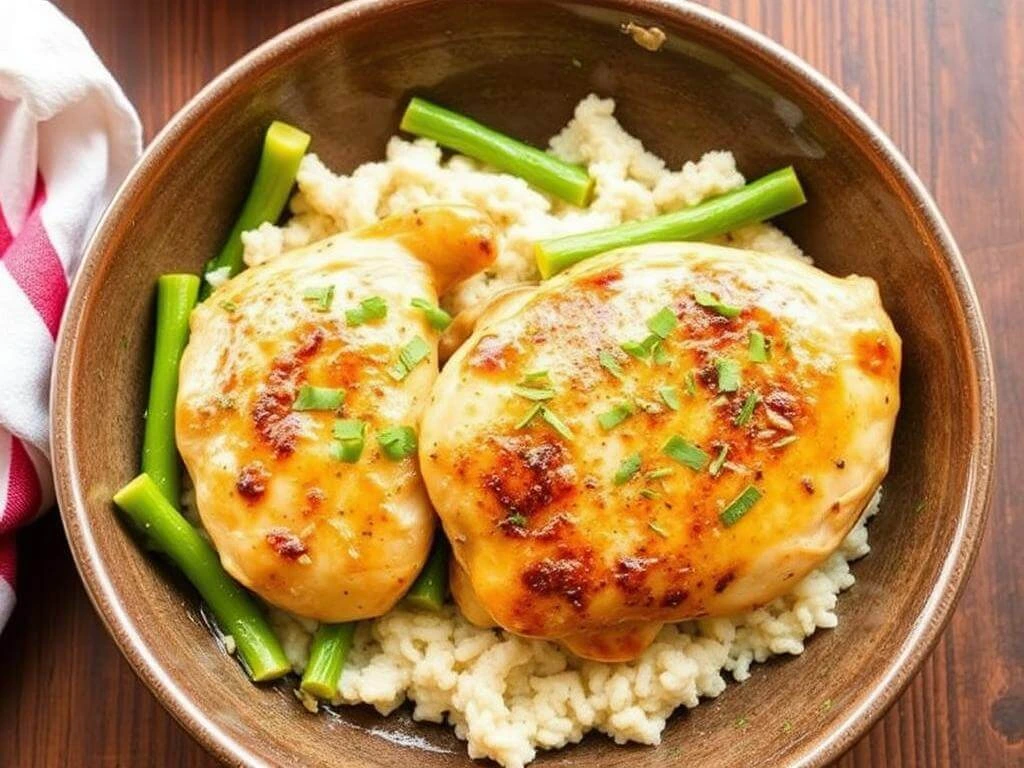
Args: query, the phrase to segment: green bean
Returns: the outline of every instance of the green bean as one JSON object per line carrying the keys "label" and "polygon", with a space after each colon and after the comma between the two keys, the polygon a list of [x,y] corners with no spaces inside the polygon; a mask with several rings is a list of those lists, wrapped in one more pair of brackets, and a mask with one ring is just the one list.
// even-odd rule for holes
{"label": "green bean", "polygon": [[399,127],[404,131],[434,140],[439,144],[522,178],[533,186],[581,207],[589,203],[593,191],[594,181],[582,167],[561,160],[549,154],[497,132],[471,119],[419,98],[413,98],[407,107]]}
{"label": "green bean", "polygon": [[300,162],[309,145],[311,137],[299,129],[280,121],[274,121],[267,129],[257,172],[244,205],[227,240],[218,256],[208,262],[204,270],[201,298],[205,299],[212,291],[215,286],[210,283],[212,273],[229,278],[235,276],[244,269],[241,234],[266,222],[276,222],[283,211],[294,183]]}
{"label": "green bean", "polygon": [[175,441],[174,417],[180,359],[188,338],[190,313],[196,302],[199,288],[199,278],[194,275],[170,274],[159,277],[157,291],[157,311],[152,372],[143,443],[142,470],[150,476],[169,502],[176,505],[180,498],[180,466]]}
{"label": "green bean", "polygon": [[164,554],[179,568],[196,588],[213,613],[221,629],[233,638],[239,655],[253,681],[266,681],[283,676],[290,671],[290,665],[279,642],[253,598],[225,572],[213,548],[181,515],[169,502],[151,478],[143,472],[114,495],[114,502],[143,536],[151,548]]}
{"label": "green bean", "polygon": [[722,234],[746,225],[768,219],[804,204],[806,199],[793,167],[785,167],[742,187],[689,208],[641,221],[631,222],[611,228],[539,241],[534,248],[540,275],[546,279],[591,256],[618,248],[652,242],[697,240]]}
{"label": "green bean", "polygon": [[448,588],[448,575],[449,545],[442,531],[438,530],[435,534],[434,542],[428,560],[405,597],[406,604],[433,611],[439,611],[444,603]]}
{"label": "green bean", "polygon": [[337,693],[340,675],[352,644],[354,631],[356,626],[355,622],[333,624],[321,624],[314,635],[310,650],[309,660],[303,674],[300,686],[302,691],[325,700],[332,700]]}

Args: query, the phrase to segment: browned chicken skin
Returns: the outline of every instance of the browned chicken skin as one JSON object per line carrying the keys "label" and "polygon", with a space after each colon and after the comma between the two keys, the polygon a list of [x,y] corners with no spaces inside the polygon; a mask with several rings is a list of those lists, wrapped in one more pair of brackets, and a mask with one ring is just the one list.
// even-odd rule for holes
{"label": "browned chicken skin", "polygon": [[[363,231],[338,235],[249,270],[228,282],[193,311],[190,341],[182,360],[176,416],[177,443],[194,483],[199,514],[228,572],[271,604],[305,617],[334,622],[377,616],[389,610],[408,588],[426,558],[435,521],[414,456],[390,459],[378,441],[389,427],[416,427],[437,373],[437,334],[411,300],[437,301],[437,294],[492,262],[494,230],[486,219],[470,208],[437,207],[386,220]],[[340,418],[365,424],[364,448],[352,464],[337,458],[333,429]],[[344,391],[343,403],[330,409],[300,410],[296,400],[305,385]],[[384,303],[387,315],[353,323],[348,314],[372,297]],[[401,377],[394,373],[402,348],[419,337],[423,352]]]}
{"label": "browned chicken skin", "polygon": [[451,358],[436,383],[421,428],[420,461],[428,491],[454,549],[453,592],[468,619],[481,625],[496,624],[521,635],[559,640],[578,655],[603,660],[634,659],[652,640],[662,623],[748,611],[783,594],[834,550],[855,522],[887,471],[891,436],[899,401],[900,343],[871,279],[838,279],[796,260],[704,245],[679,243],[632,248],[598,257],[532,290],[512,292],[482,315],[473,334]]}

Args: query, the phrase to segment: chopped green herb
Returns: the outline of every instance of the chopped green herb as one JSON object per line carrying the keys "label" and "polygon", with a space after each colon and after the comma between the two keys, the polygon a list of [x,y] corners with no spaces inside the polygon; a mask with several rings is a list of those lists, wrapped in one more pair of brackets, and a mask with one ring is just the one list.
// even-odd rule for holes
{"label": "chopped green herb", "polygon": [[413,428],[408,426],[393,426],[380,431],[377,435],[377,441],[385,455],[392,460],[397,461],[404,459],[414,454],[417,448],[417,441],[416,434]]}
{"label": "chopped green herb", "polygon": [[601,427],[606,430],[611,430],[620,424],[636,412],[636,407],[631,403],[624,402],[614,406],[609,410],[598,415],[598,421]]}
{"label": "chopped green herb", "polygon": [[666,339],[676,327],[678,323],[676,316],[672,310],[667,307],[663,307],[654,315],[646,320],[646,324],[648,328],[653,334],[661,339]]}
{"label": "chopped green herb", "polygon": [[236,303],[228,300],[224,300],[219,302],[218,306],[219,306],[227,312],[231,313],[235,312],[238,308]]}
{"label": "chopped green herb", "polygon": [[749,423],[759,399],[758,393],[752,391],[747,396],[740,411],[734,419],[734,425],[742,427]]}
{"label": "chopped green herb", "polygon": [[430,355],[430,348],[426,341],[418,336],[416,336],[401,349],[399,357],[401,361],[406,368],[410,370],[427,357]]}
{"label": "chopped green herb", "polygon": [[715,294],[704,291],[696,291],[693,295],[695,300],[699,305],[712,310],[722,316],[729,318],[734,318],[740,314],[741,308],[725,304]]}
{"label": "chopped green herb", "polygon": [[359,460],[364,447],[365,422],[353,419],[335,420],[333,428],[334,443],[332,445],[332,455],[335,459],[348,463],[353,463]]}
{"label": "chopped green herb", "polygon": [[366,425],[364,421],[353,419],[337,419],[334,424],[332,433],[335,438],[341,441],[363,439]]}
{"label": "chopped green herb", "polygon": [[748,720],[746,716],[742,716],[737,718],[735,722],[736,727],[741,728],[746,728],[748,724]]}
{"label": "chopped green herb", "polygon": [[718,374],[718,391],[723,392],[733,392],[738,390],[741,382],[740,371],[740,366],[738,362],[730,358],[719,358],[716,362],[716,366]]}
{"label": "chopped green herb", "polygon": [[767,363],[770,359],[770,348],[769,343],[761,331],[753,330],[749,332],[748,353],[748,359],[753,362],[758,363]]}
{"label": "chopped green herb", "polygon": [[315,304],[314,309],[319,312],[327,312],[331,307],[334,299],[335,289],[334,285],[323,286],[304,289],[302,296],[303,300]]}
{"label": "chopped green herb", "polygon": [[541,401],[552,399],[556,394],[553,389],[528,387],[520,385],[513,387],[513,392],[517,395],[530,400]]}
{"label": "chopped green herb", "polygon": [[674,474],[674,470],[666,467],[648,472],[646,475],[646,480],[657,480]]}
{"label": "chopped green herb", "polygon": [[757,488],[752,485],[748,485],[744,491],[725,507],[725,508],[719,515],[721,521],[726,527],[730,527],[736,524],[753,506],[762,496],[761,492]]}
{"label": "chopped green herb", "polygon": [[373,296],[361,301],[359,305],[356,309],[347,310],[345,314],[347,326],[358,326],[374,320],[379,320],[384,319],[387,315],[387,305],[384,299],[378,296]]}
{"label": "chopped green herb", "polygon": [[660,497],[661,494],[654,490],[649,488],[644,488],[639,491],[639,495],[644,498],[649,500],[653,500]]}
{"label": "chopped green herb", "polygon": [[523,429],[539,414],[543,407],[540,402],[532,407],[520,421],[515,424],[515,429]]}
{"label": "chopped green herb", "polygon": [[451,324],[452,320],[451,315],[436,305],[423,298],[415,298],[411,300],[411,306],[422,311],[429,325],[433,328],[439,331],[443,331]]}
{"label": "chopped green herb", "polygon": [[644,360],[654,357],[654,362],[659,363],[667,362],[667,355],[661,347],[662,338],[652,333],[641,342],[624,342],[619,347],[628,354],[639,359]]}
{"label": "chopped green herb", "polygon": [[430,347],[420,336],[416,336],[399,350],[399,359],[388,371],[389,375],[398,382],[404,380],[415,366],[428,357],[430,353]]}
{"label": "chopped green herb", "polygon": [[573,434],[569,428],[556,414],[546,407],[541,407],[541,417],[562,437],[567,440],[573,440]]}
{"label": "chopped green herb", "polygon": [[540,383],[544,383],[549,381],[549,372],[546,370],[534,370],[536,371],[527,372],[524,376],[523,383],[534,385]]}
{"label": "chopped green herb", "polygon": [[525,516],[519,513],[513,513],[505,518],[504,522],[518,528],[523,528],[527,525],[527,520]]}
{"label": "chopped green herb", "polygon": [[729,449],[727,445],[721,447],[719,453],[709,466],[709,473],[716,478],[724,465]]}
{"label": "chopped green herb", "polygon": [[706,453],[697,446],[687,441],[678,435],[674,435],[668,439],[661,449],[662,453],[675,461],[696,471],[701,471],[707,462],[709,457]]}
{"label": "chopped green herb", "polygon": [[798,440],[798,436],[790,434],[770,444],[769,447],[775,449],[784,447]]}
{"label": "chopped green herb", "polygon": [[696,376],[692,370],[687,372],[684,380],[685,382],[687,392],[689,396],[695,396],[697,392]]}
{"label": "chopped green herb", "polygon": [[620,381],[624,381],[624,372],[620,364],[614,356],[609,351],[601,351],[599,354],[599,361],[602,367],[606,369],[610,374]]}
{"label": "chopped green herb", "polygon": [[668,533],[659,525],[655,522],[651,522],[647,525],[649,525],[650,529],[656,533],[660,536],[664,538],[668,538]]}
{"label": "chopped green herb", "polygon": [[653,345],[652,350],[652,360],[655,365],[662,365],[670,363],[670,358],[661,340]]}
{"label": "chopped green herb", "polygon": [[623,485],[635,476],[639,472],[641,465],[641,453],[634,453],[623,460],[620,466],[614,476],[614,481],[615,485]]}
{"label": "chopped green herb", "polygon": [[658,392],[661,398],[668,407],[673,410],[678,411],[680,407],[680,401],[676,387],[670,385],[666,386],[658,387]]}
{"label": "chopped green herb", "polygon": [[341,389],[302,385],[292,407],[296,411],[321,411],[334,410],[341,406],[345,396],[345,391]]}

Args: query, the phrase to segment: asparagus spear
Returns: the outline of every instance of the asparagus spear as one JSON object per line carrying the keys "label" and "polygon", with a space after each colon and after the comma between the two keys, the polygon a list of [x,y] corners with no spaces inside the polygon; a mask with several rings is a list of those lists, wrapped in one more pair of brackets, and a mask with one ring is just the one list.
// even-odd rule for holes
{"label": "asparagus spear", "polygon": [[290,671],[290,665],[278,640],[252,597],[225,572],[214,550],[168,501],[151,478],[143,472],[114,495],[114,502],[147,539],[150,547],[165,554],[186,576],[209,606],[222,630],[233,637],[240,657],[253,681],[265,681],[283,676]]}
{"label": "asparagus spear", "polygon": [[438,531],[435,535],[433,546],[427,562],[414,583],[406,595],[406,602],[411,605],[428,610],[437,611],[443,606],[448,588],[448,572],[449,550],[448,542],[442,532]]}
{"label": "asparagus spear", "polygon": [[540,241],[535,245],[535,255],[540,273],[545,279],[588,257],[621,247],[653,242],[695,240],[719,235],[746,225],[774,217],[807,202],[793,167],[786,167],[733,191],[686,209],[645,220],[596,231]]}
{"label": "asparagus spear", "polygon": [[180,470],[174,436],[174,415],[180,359],[188,337],[190,312],[196,303],[200,280],[195,275],[170,274],[159,277],[157,292],[157,314],[152,373],[143,444],[142,471],[149,475],[168,501],[176,505],[180,497]]}
{"label": "asparagus spear", "polygon": [[337,692],[339,679],[348,653],[351,648],[356,622],[333,624],[321,624],[315,633],[312,643],[308,662],[302,678],[300,686],[303,691],[324,700],[333,699]]}
{"label": "asparagus spear", "polygon": [[584,168],[561,160],[547,153],[506,136],[466,117],[419,98],[413,98],[407,107],[400,125],[401,130],[434,140],[439,144],[484,162],[501,170],[520,177],[532,185],[578,206],[586,206],[590,201],[594,183]]}
{"label": "asparagus spear", "polygon": [[205,299],[212,291],[214,286],[210,282],[211,272],[231,278],[244,269],[243,258],[242,232],[255,228],[265,222],[275,222],[280,216],[287,202],[300,162],[308,147],[311,137],[299,129],[280,121],[274,121],[267,129],[257,172],[241,212],[227,240],[218,256],[208,262],[204,270],[201,298]]}

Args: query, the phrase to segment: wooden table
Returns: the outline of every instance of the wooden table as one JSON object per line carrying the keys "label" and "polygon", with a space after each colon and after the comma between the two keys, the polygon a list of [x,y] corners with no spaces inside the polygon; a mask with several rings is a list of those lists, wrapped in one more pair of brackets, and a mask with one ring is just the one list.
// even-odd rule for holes
{"label": "wooden table", "polygon": [[[997,366],[1001,407],[1000,474],[988,532],[967,590],[938,647],[899,702],[841,762],[841,766],[1024,766],[1024,595],[1021,572],[1024,515],[1019,514],[1024,440],[1024,359],[1018,334],[1024,329],[1024,29],[1024,3],[1020,0],[715,0],[709,4],[744,21],[791,48],[836,81],[880,122],[934,193],[964,252],[986,311]],[[4,676],[0,691],[0,763],[7,765],[207,765],[213,762],[175,723],[135,677],[100,624],[78,580],[57,516],[53,514],[21,536],[20,602],[0,642]],[[80,25],[139,110],[148,138],[210,78],[259,42],[330,3],[323,0],[58,0],[58,4]]]}

